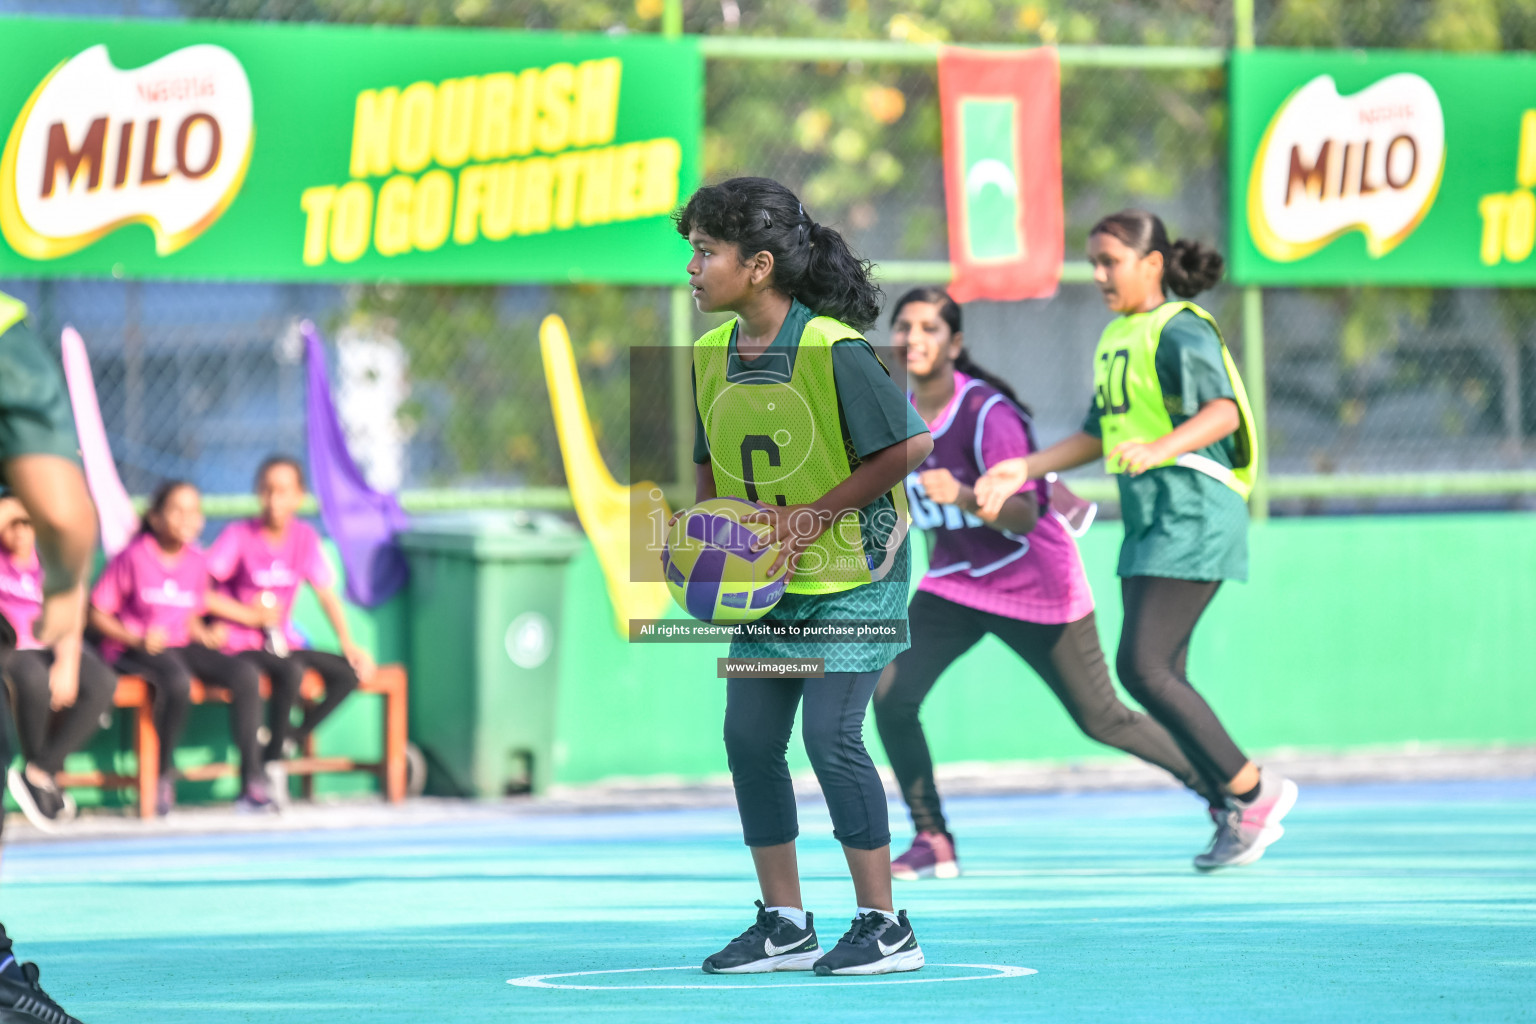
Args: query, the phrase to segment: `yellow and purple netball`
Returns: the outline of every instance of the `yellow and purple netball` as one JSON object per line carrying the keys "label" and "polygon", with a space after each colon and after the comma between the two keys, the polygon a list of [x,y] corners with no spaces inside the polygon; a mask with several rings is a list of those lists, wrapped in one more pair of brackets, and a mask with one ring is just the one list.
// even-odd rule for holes
{"label": "yellow and purple netball", "polygon": [[743,523],[740,519],[760,506],[738,498],[711,498],[682,512],[671,526],[662,556],[666,584],[676,603],[695,618],[721,626],[759,619],[775,606],[784,593],[788,575],[787,567],[781,567],[776,575],[768,574],[781,548],[776,543],[756,552],[750,547],[770,531],[764,523]]}

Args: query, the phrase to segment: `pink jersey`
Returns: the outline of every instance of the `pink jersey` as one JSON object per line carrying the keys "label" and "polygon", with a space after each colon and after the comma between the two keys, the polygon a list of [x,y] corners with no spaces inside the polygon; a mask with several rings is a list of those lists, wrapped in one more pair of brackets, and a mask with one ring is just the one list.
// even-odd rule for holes
{"label": "pink jersey", "polygon": [[33,633],[34,624],[41,612],[43,596],[43,574],[37,554],[33,552],[28,561],[20,564],[8,554],[0,550],[0,613],[13,627],[17,635],[16,650],[41,649]]}
{"label": "pink jersey", "polygon": [[1024,413],[995,388],[956,371],[956,395],[929,425],[934,444],[932,454],[906,481],[915,526],[933,531],[929,571],[919,583],[919,589],[971,608],[1033,623],[1058,624],[1076,621],[1093,610],[1093,597],[1073,538],[1048,507],[1048,493],[1043,481],[1022,492],[1040,501],[1042,511],[1034,530],[1018,536],[987,527],[980,519],[953,506],[940,506],[928,499],[919,482],[921,472],[945,467],[963,485],[971,486],[987,468],[1004,459],[1028,455],[1033,449]]}
{"label": "pink jersey", "polygon": [[[109,562],[92,591],[91,604],[99,610],[114,615],[132,632],[143,635],[152,627],[164,631],[166,647],[181,647],[190,644],[190,620],[204,612],[207,590],[211,584],[204,552],[195,545],[186,546],[174,556],[164,554],[152,535],[143,532]],[[103,656],[111,664],[125,651],[122,645],[105,639],[101,646]]]}
{"label": "pink jersey", "polygon": [[[260,519],[250,519],[230,523],[220,534],[208,551],[209,572],[220,584],[221,590],[243,604],[253,604],[263,591],[273,594],[283,614],[283,627],[291,649],[307,646],[291,622],[292,607],[301,583],[328,588],[334,585],[334,573],[324,556],[318,534],[308,523],[296,519],[291,522],[285,535],[274,547],[262,534]],[[228,638],[225,653],[262,649],[265,636],[261,629],[228,622]]]}

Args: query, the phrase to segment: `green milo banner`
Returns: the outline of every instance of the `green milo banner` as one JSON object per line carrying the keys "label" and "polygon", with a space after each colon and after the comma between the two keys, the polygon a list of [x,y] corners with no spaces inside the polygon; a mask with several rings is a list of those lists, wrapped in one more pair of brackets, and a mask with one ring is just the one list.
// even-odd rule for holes
{"label": "green milo banner", "polygon": [[1231,68],[1231,207],[1233,279],[1246,284],[1331,285],[1355,283],[1528,286],[1536,280],[1536,60],[1526,55],[1468,56],[1398,52],[1257,50],[1234,53]]}
{"label": "green milo banner", "polygon": [[331,281],[365,279],[453,282],[600,280],[627,283],[675,282],[688,255],[668,216],[698,178],[703,60],[693,42],[653,37],[180,22],[0,18],[5,57],[0,63],[0,277],[95,276]]}

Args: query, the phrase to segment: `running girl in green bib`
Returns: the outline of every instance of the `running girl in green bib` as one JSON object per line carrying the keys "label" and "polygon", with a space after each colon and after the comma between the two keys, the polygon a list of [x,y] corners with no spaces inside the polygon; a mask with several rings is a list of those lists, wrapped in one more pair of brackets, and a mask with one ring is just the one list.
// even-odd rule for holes
{"label": "running girl in green bib", "polygon": [[1127,210],[1102,219],[1089,234],[1089,258],[1106,305],[1120,316],[1104,330],[1094,357],[1095,397],[1082,431],[1037,454],[998,465],[975,485],[978,502],[992,514],[1029,480],[1105,458],[1106,470],[1118,478],[1125,537],[1119,561],[1125,617],[1116,666],[1122,684],[1175,739],[1212,791],[1226,795],[1226,806],[1211,809],[1216,829],[1211,845],[1193,861],[1202,872],[1254,862],[1284,832],[1280,822],[1296,801],[1295,783],[1248,760],[1186,676],[1188,646],[1196,623],[1224,580],[1247,580],[1247,501],[1259,457],[1246,392],[1212,315],[1192,302],[1168,299],[1168,291],[1186,300],[1216,284],[1224,264],[1217,252],[1191,241],[1171,242],[1161,219],[1145,211]]}
{"label": "running girl in green bib", "polygon": [[[733,496],[760,506],[742,518],[767,524],[791,574],[785,594],[763,623],[906,623],[909,557],[903,481],[933,447],[927,428],[862,335],[880,313],[880,293],[838,232],[815,223],[791,191],[766,178],[737,178],[698,190],[676,218],[693,250],[687,270],[697,308],[736,316],[695,343],[693,354],[696,430],[697,500]],[[881,671],[906,644],[904,628],[901,643],[797,639],[732,645],[732,657],[823,659],[824,676],[809,678],[734,678],[727,681],[725,740],[745,841],[751,849],[762,895],[755,923],[702,965],[711,974],[814,969],[817,974],[875,974],[918,969],[924,958],[905,913],[892,908],[887,805],[883,787],[861,738],[864,717]],[[797,708],[803,704],[802,734],[851,872],[858,908],[851,927],[831,951],[822,949],[801,898],[795,844],[798,833],[795,799],[785,755]]]}

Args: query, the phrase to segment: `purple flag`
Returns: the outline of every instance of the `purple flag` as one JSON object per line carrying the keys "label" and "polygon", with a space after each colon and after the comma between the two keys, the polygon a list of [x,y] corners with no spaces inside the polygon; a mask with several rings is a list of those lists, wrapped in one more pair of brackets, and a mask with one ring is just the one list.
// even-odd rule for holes
{"label": "purple flag", "polygon": [[314,325],[306,320],[299,326],[306,344],[308,382],[307,397],[307,425],[308,459],[323,523],[339,550],[345,570],[347,598],[364,607],[375,607],[392,597],[407,582],[408,570],[404,554],[394,542],[395,533],[409,526],[408,518],[394,497],[371,488],[351,457],[331,395],[323,344]]}

